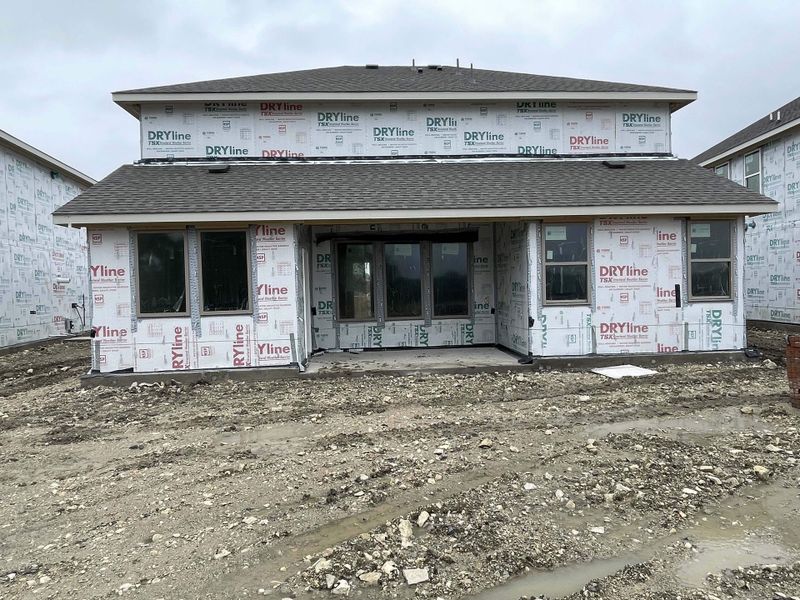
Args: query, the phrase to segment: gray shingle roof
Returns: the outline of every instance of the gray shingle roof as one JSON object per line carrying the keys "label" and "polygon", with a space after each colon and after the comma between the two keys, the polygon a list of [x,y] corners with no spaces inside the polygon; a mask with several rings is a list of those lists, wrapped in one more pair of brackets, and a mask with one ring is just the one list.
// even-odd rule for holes
{"label": "gray shingle roof", "polygon": [[193,93],[281,93],[341,92],[345,93],[372,92],[675,92],[684,93],[693,91],[661,87],[480,69],[460,68],[445,66],[439,70],[426,67],[396,66],[383,66],[373,69],[362,66],[341,66],[186,83],[127,90],[115,92],[121,94]]}
{"label": "gray shingle roof", "polygon": [[104,215],[198,212],[354,210],[409,209],[513,208],[648,205],[683,205],[690,211],[709,204],[762,204],[766,207],[773,206],[775,202],[685,160],[656,160],[628,161],[623,169],[609,169],[600,161],[534,161],[333,163],[231,164],[228,173],[210,173],[207,165],[125,165],[56,211],[56,215]]}
{"label": "gray shingle roof", "polygon": [[[769,114],[765,116],[691,159],[699,163],[718,155],[778,128],[782,127],[791,122],[800,119],[800,96],[773,112],[773,119],[770,121]],[[777,120],[777,111],[780,111],[781,119]],[[800,121],[796,124],[800,125]]]}

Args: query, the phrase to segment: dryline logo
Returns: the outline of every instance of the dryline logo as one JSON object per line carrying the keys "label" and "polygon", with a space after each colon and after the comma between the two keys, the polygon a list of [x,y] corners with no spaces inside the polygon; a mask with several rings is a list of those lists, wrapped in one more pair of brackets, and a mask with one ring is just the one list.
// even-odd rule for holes
{"label": "dryline logo", "polygon": [[504,141],[504,134],[500,133],[495,133],[488,131],[465,131],[463,135],[465,145],[469,146],[486,145],[501,145]]}
{"label": "dryline logo", "polygon": [[599,268],[599,275],[601,283],[612,283],[616,281],[646,280],[649,275],[649,269],[628,265],[604,265]]}
{"label": "dryline logo", "polygon": [[249,149],[238,147],[231,145],[206,145],[205,150],[206,156],[218,156],[222,157],[235,156],[244,156],[249,155]]}
{"label": "dryline logo", "polygon": [[117,279],[126,277],[126,269],[121,267],[117,268],[99,264],[90,266],[91,277],[93,280],[111,278]]}
{"label": "dryline logo", "polygon": [[649,334],[649,325],[636,324],[632,322],[608,322],[606,323],[600,323],[599,328],[601,339],[610,340],[617,339],[617,336],[625,337],[632,336],[644,336]]}
{"label": "dryline logo", "polygon": [[268,342],[260,342],[256,344],[258,352],[259,358],[282,359],[289,359],[291,354],[291,349],[289,345],[281,345]]}
{"label": "dryline logo", "polygon": [[424,347],[429,347],[429,333],[427,329],[423,326],[415,326],[417,342],[417,346]]}
{"label": "dryline logo", "polygon": [[709,326],[710,334],[709,339],[712,350],[718,350],[722,341],[722,332],[723,328],[722,315],[722,310],[718,309],[713,309],[707,312],[706,322]]}
{"label": "dryline logo", "polygon": [[516,113],[522,113],[539,112],[545,110],[553,110],[557,109],[557,103],[546,101],[534,102],[536,101],[523,101],[519,102],[516,102]]}
{"label": "dryline logo", "polygon": [[671,346],[660,343],[657,343],[656,349],[657,353],[674,353],[679,351],[678,346]]}
{"label": "dryline logo", "polygon": [[189,363],[187,353],[187,342],[185,328],[176,325],[173,330],[172,342],[170,347],[171,355],[171,364],[173,369],[185,369],[189,368]]}
{"label": "dryline logo", "polygon": [[383,345],[383,327],[376,327],[372,326],[368,328],[368,335],[371,343],[371,347],[376,348],[381,348]]}
{"label": "dryline logo", "polygon": [[260,109],[262,116],[282,115],[299,113],[303,111],[303,105],[299,104],[283,102],[262,102],[260,105]]}
{"label": "dryline logo", "polygon": [[326,272],[330,271],[331,265],[331,253],[316,253],[316,271],[321,272]]}
{"label": "dryline logo", "polygon": [[373,138],[375,142],[388,141],[405,141],[412,140],[415,135],[415,131],[412,129],[406,129],[392,126],[394,127],[373,127]]}
{"label": "dryline logo", "polygon": [[248,347],[249,338],[248,334],[250,330],[243,324],[237,324],[235,327],[235,335],[232,346],[233,356],[233,367],[242,367],[250,365]]}
{"label": "dryline logo", "polygon": [[128,330],[124,328],[115,328],[104,325],[92,327],[92,337],[99,338],[124,338],[128,336]]}
{"label": "dryline logo", "polygon": [[660,300],[671,300],[675,299],[676,295],[676,290],[673,288],[663,288],[657,285],[656,290],[656,298]]}
{"label": "dryline logo", "polygon": [[771,274],[769,280],[771,285],[782,285],[787,284],[791,282],[791,277],[785,275],[780,273],[775,274]]}
{"label": "dryline logo", "polygon": [[542,145],[527,145],[523,146],[518,146],[518,154],[529,155],[552,155],[557,154],[557,149],[550,147],[546,147]]}
{"label": "dryline logo", "polygon": [[653,115],[646,113],[622,113],[623,128],[637,127],[643,125],[657,126],[661,124],[662,120],[661,116]]}
{"label": "dryline logo", "polygon": [[746,297],[751,298],[757,299],[766,297],[766,290],[761,288],[749,287],[746,290]]}
{"label": "dryline logo", "polygon": [[277,286],[270,284],[259,284],[257,287],[258,296],[261,296],[275,299],[280,298],[287,298],[289,291],[287,286]]}
{"label": "dryline logo", "polygon": [[770,318],[785,321],[791,321],[791,314],[785,310],[779,309],[770,309]]}
{"label": "dryline logo", "polygon": [[426,117],[426,129],[428,133],[447,132],[454,132],[457,127],[457,119],[450,117]]}
{"label": "dryline logo", "polygon": [[593,136],[570,136],[569,140],[570,148],[571,150],[592,149],[607,149],[609,146],[609,138],[601,138]]}
{"label": "dryline logo", "polygon": [[152,131],[148,131],[147,136],[148,146],[172,145],[189,145],[192,141],[192,136],[190,133],[173,130],[154,130]]}
{"label": "dryline logo", "polygon": [[271,226],[266,224],[256,225],[256,236],[267,238],[273,241],[285,240],[287,231],[285,227],[281,226]]}
{"label": "dryline logo", "polygon": [[358,123],[360,119],[359,115],[338,111],[340,112],[317,112],[317,123],[318,127],[336,127],[345,124],[354,124]]}
{"label": "dryline logo", "polygon": [[304,153],[300,152],[293,151],[288,149],[269,149],[265,150],[262,150],[262,157],[279,158],[299,158],[304,157]]}

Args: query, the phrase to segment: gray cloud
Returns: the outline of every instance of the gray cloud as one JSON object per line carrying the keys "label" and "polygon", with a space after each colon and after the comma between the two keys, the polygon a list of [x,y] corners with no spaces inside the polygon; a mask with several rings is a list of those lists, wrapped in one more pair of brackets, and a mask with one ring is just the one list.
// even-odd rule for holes
{"label": "gray cloud", "polygon": [[466,1],[310,0],[287,2],[195,0],[190,2],[144,0],[136,3],[50,0],[5,5],[0,23],[0,82],[0,127],[96,178],[102,177],[119,165],[138,158],[138,122],[110,101],[111,90],[342,64],[407,64],[415,57],[419,63],[474,63],[477,67],[661,85],[699,90],[699,101],[673,115],[673,151],[682,157],[692,156],[798,95],[800,76],[792,50],[800,15],[800,4],[791,0],[704,2],[686,0],[656,3],[637,0],[580,1],[555,0],[488,2]]}

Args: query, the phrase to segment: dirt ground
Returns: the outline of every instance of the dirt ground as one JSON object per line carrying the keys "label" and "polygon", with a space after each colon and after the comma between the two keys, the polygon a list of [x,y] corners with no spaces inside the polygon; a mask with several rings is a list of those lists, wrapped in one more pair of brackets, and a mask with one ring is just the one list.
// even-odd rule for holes
{"label": "dirt ground", "polygon": [[[655,376],[614,381],[588,372],[540,372],[326,379],[82,389],[78,379],[89,363],[86,343],[65,342],[0,357],[0,598],[159,598],[168,599],[273,597],[446,598],[518,599],[523,597],[700,599],[800,597],[800,411],[789,407],[785,369],[779,361],[660,366]],[[780,348],[781,340],[762,332],[758,343]]]}

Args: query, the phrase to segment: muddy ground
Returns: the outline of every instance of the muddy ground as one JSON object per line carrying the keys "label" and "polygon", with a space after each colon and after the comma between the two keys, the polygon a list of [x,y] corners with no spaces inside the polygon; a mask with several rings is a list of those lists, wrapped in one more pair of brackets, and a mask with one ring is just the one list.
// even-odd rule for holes
{"label": "muddy ground", "polygon": [[613,380],[586,372],[542,372],[357,378],[81,389],[78,378],[88,365],[88,347],[74,341],[0,357],[0,598],[158,598],[169,599],[275,597],[448,598],[516,599],[523,597],[701,599],[799,597],[800,589],[800,411],[788,406],[786,373],[780,361],[663,366],[650,378]]}

